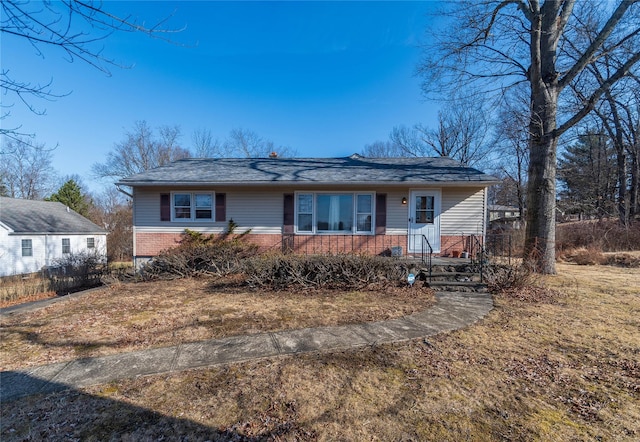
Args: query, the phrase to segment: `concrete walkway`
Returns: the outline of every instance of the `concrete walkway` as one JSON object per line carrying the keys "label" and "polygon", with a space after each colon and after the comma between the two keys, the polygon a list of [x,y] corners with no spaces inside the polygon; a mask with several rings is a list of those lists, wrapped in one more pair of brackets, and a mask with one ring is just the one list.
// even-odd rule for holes
{"label": "concrete walkway", "polygon": [[0,403],[26,396],[107,383],[112,381],[140,376],[168,373],[194,368],[215,366],[269,357],[321,351],[329,351],[402,341],[429,336],[469,326],[485,316],[493,307],[492,295],[485,293],[442,292],[437,294],[437,303],[427,310],[397,319],[368,323],[339,326],[311,328],[231,337],[100,357],[82,359],[40,366],[22,370],[0,372]]}

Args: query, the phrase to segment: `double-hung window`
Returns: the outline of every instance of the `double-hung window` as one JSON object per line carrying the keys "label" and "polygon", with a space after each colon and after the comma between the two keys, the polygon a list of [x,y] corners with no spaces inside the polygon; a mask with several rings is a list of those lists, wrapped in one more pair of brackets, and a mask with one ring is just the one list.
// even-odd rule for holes
{"label": "double-hung window", "polygon": [[25,257],[29,257],[33,256],[33,251],[32,240],[30,239],[22,239],[21,242],[22,256]]}
{"label": "double-hung window", "polygon": [[62,252],[63,254],[67,254],[71,253],[70,240],[69,238],[62,238]]}
{"label": "double-hung window", "polygon": [[214,198],[213,193],[207,192],[189,192],[179,193],[177,192],[172,194],[172,211],[173,219],[177,221],[214,220]]}
{"label": "double-hung window", "polygon": [[91,237],[87,237],[89,238],[86,238],[87,244],[87,249],[94,249],[95,247],[95,238]]}
{"label": "double-hung window", "polygon": [[296,198],[296,228],[298,233],[354,234],[373,234],[373,203],[374,199],[372,193],[297,193]]}

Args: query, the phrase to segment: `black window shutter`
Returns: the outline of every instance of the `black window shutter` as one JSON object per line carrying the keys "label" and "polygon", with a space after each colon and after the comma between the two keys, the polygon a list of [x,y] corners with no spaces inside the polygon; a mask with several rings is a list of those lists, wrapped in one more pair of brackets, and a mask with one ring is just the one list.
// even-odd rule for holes
{"label": "black window shutter", "polygon": [[387,194],[376,194],[376,223],[375,234],[382,235],[386,233],[386,199]]}
{"label": "black window shutter", "polygon": [[160,221],[171,221],[170,194],[162,193],[164,194],[160,194]]}
{"label": "black window shutter", "polygon": [[295,221],[294,219],[295,215],[294,198],[294,194],[284,194],[284,202],[283,225],[283,233],[287,234],[294,233],[294,227]]}
{"label": "black window shutter", "polygon": [[215,221],[226,221],[226,193],[215,193]]}

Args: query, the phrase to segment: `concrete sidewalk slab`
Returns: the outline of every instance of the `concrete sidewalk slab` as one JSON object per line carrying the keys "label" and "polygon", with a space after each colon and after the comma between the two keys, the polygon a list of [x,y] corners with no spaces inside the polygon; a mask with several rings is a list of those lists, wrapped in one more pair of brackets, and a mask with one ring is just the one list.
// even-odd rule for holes
{"label": "concrete sidewalk slab", "polygon": [[427,310],[401,318],[378,322],[337,326],[320,327],[231,337],[166,347],[45,365],[22,370],[0,372],[0,401],[4,402],[31,395],[102,384],[121,379],[186,370],[187,369],[228,364],[276,356],[343,349],[422,338],[469,326],[488,314],[494,306],[490,294],[443,292],[436,296],[437,303]]}
{"label": "concrete sidewalk slab", "polygon": [[237,336],[222,339],[183,344],[179,346],[179,352],[174,369],[178,371],[185,369],[239,362],[273,356],[278,354],[278,350],[269,334],[257,334],[253,335]]}

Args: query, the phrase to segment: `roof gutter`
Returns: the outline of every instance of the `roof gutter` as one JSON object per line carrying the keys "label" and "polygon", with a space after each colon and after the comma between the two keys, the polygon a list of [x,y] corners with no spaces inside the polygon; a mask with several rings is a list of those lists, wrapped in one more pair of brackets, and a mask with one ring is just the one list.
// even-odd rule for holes
{"label": "roof gutter", "polygon": [[[391,181],[387,182],[381,181],[338,181],[330,182],[308,181],[257,181],[249,182],[245,181],[241,182],[208,182],[190,181],[142,182],[116,183],[116,186],[123,185],[131,187],[181,187],[216,186],[225,187],[234,186],[243,187],[266,186],[280,186],[284,187],[301,186],[376,186],[409,187],[432,186],[468,186],[473,185],[484,186],[488,186],[499,183],[499,180],[489,180],[475,181],[471,180],[463,181],[427,181],[423,182],[409,181]],[[121,190],[118,186],[118,190],[130,196],[131,195]]]}

